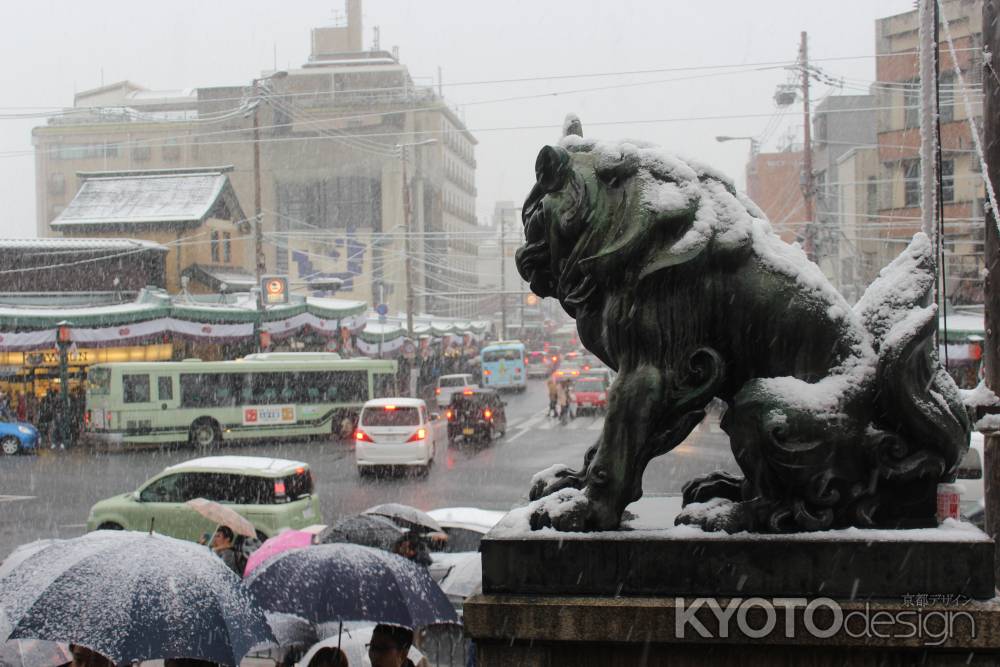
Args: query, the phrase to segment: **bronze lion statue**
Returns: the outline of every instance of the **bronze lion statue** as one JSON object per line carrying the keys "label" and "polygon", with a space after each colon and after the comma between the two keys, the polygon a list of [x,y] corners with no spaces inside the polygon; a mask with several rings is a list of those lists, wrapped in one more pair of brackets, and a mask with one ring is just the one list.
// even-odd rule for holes
{"label": "bronze lion statue", "polygon": [[936,484],[951,479],[969,444],[970,422],[955,384],[938,363],[934,342],[937,313],[930,299],[934,280],[932,244],[920,233],[852,308],[800,249],[779,239],[760,210],[720,173],[637,140],[606,143],[583,139],[579,121],[570,119],[560,144],[542,148],[536,162],[536,182],[522,209],[526,242],[516,253],[517,268],[537,296],[557,298],[576,323],[581,343],[617,372],[602,433],[577,471],[558,465],[535,476],[530,493],[532,527],[573,531],[618,529],[625,507],[642,496],[641,479],[649,461],[679,445],[704,416],[704,409],[714,397],[728,404],[722,422],[743,477],[718,472],[686,483],[683,511],[676,521],[701,525],[706,530],[781,532],[847,527],[909,527],[935,525]]}

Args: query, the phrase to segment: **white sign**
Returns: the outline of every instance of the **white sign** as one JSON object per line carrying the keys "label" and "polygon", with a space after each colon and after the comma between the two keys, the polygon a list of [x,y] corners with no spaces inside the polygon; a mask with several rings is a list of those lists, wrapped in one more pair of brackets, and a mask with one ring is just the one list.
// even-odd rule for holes
{"label": "white sign", "polygon": [[243,425],[259,425],[292,424],[296,423],[296,412],[295,405],[277,405],[275,406],[245,406],[243,409]]}

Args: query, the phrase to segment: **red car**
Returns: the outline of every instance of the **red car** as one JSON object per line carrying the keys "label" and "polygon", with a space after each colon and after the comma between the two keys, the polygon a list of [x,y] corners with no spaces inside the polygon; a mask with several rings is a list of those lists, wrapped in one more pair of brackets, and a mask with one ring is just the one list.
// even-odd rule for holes
{"label": "red car", "polygon": [[607,409],[608,393],[608,382],[602,377],[584,375],[575,379],[574,392],[575,392],[577,413],[589,410],[596,412],[603,412]]}

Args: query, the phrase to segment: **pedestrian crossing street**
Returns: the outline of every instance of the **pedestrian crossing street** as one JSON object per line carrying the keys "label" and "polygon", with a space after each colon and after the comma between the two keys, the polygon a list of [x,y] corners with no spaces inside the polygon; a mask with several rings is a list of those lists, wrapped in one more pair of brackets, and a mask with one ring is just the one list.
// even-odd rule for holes
{"label": "pedestrian crossing street", "polygon": [[[574,419],[569,420],[567,424],[561,425],[559,419],[547,416],[549,411],[543,409],[520,420],[513,423],[509,426],[508,431],[516,433],[535,431],[563,430],[572,431],[576,430],[599,431],[603,428],[604,420],[603,416],[598,416],[590,414],[579,415]],[[723,433],[716,420],[709,420],[702,428],[706,428],[711,433]]]}

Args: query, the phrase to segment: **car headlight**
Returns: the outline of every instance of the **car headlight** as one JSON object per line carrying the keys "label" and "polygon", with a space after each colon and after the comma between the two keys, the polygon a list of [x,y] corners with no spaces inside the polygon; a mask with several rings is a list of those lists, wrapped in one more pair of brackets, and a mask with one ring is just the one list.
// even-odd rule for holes
{"label": "car headlight", "polygon": [[27,435],[34,435],[34,430],[32,427],[24,426],[19,425],[17,428],[20,433]]}

